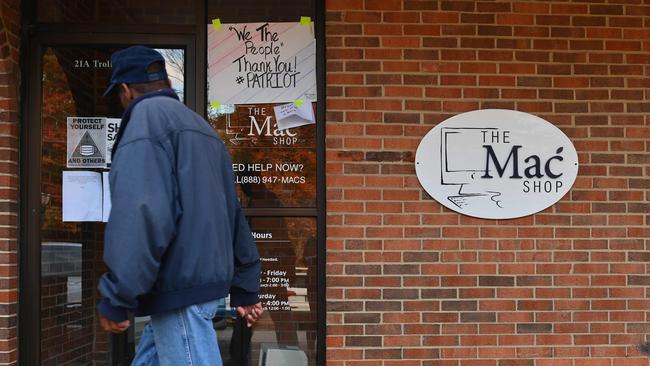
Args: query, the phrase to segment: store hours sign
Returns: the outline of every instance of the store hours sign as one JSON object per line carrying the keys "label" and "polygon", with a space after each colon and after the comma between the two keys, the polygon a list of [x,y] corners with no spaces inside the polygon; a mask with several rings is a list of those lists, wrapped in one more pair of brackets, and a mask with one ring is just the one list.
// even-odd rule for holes
{"label": "store hours sign", "polygon": [[547,121],[531,114],[509,110],[488,109],[468,112],[450,118],[437,125],[421,141],[416,154],[416,173],[423,188],[438,202],[450,209],[469,216],[491,219],[504,219],[522,217],[542,211],[560,200],[572,187],[578,172],[578,156],[573,144],[563,132]]}

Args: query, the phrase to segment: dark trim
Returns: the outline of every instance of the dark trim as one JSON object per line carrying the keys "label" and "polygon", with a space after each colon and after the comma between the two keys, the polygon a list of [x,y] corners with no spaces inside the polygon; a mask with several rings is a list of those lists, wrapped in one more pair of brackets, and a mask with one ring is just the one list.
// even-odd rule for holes
{"label": "dark trim", "polygon": [[317,208],[295,208],[285,207],[283,208],[242,208],[246,216],[255,217],[317,217],[320,213]]}
{"label": "dark trim", "polygon": [[196,81],[195,85],[196,95],[196,112],[200,115],[207,119],[207,23],[207,1],[201,0],[195,0],[196,4],[196,16],[197,22],[195,30],[196,50]]}
{"label": "dark trim", "polygon": [[30,86],[38,84],[41,73],[41,67],[38,61],[40,53],[39,45],[31,39],[28,25],[34,17],[35,7],[32,1],[23,1],[21,9],[23,16],[21,20],[21,42],[20,57],[21,77],[20,122],[19,165],[20,169],[19,208],[20,227],[18,241],[19,272],[18,343],[19,353],[18,364],[27,366],[40,364],[40,341],[34,345],[33,339],[40,339],[40,255],[40,246],[28,244],[40,242],[40,225],[33,224],[41,221],[40,202],[40,164],[28,164],[35,159],[41,159],[41,144],[29,144],[29,141],[40,140],[41,130],[29,128],[36,116],[40,116],[40,106],[41,93],[40,89],[30,93]]}
{"label": "dark trim", "polygon": [[27,25],[36,23],[37,9],[36,0],[21,0],[21,23],[23,30],[27,30]]}
{"label": "dark trim", "polygon": [[72,34],[83,33],[97,35],[108,33],[149,34],[154,35],[181,34],[190,35],[194,35],[195,29],[195,25],[152,25],[130,24],[96,24],[90,23],[86,24],[76,23],[78,24],[60,23],[40,23],[36,24],[32,23],[31,27],[32,31],[42,34],[53,32],[64,32]]}
{"label": "dark trim", "polygon": [[326,100],[326,60],[325,23],[326,19],[325,0],[316,0],[315,25],[317,62],[316,66],[317,76],[317,93],[318,97],[317,106],[317,185],[316,189],[318,214],[317,221],[317,271],[318,275],[317,282],[317,342],[316,349],[318,366],[326,366],[327,309],[326,298],[326,204]]}
{"label": "dark trim", "polygon": [[71,34],[67,32],[58,32],[53,31],[46,33],[39,33],[38,36],[41,43],[50,46],[72,46],[76,47],[93,46],[122,46],[138,44],[147,44],[155,46],[178,46],[185,45],[189,48],[194,48],[193,35],[181,34],[156,34],[134,33],[125,38],[123,34],[115,33],[103,33],[99,34],[87,33],[77,33]]}

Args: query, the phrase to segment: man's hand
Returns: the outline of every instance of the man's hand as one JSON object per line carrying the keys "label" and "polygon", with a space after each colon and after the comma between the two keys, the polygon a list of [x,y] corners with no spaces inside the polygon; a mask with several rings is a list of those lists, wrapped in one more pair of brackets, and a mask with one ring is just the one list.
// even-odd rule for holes
{"label": "man's hand", "polygon": [[118,323],[107,318],[101,315],[98,315],[100,324],[105,331],[117,334],[123,332],[129,328],[130,324],[129,319]]}
{"label": "man's hand", "polygon": [[236,310],[239,315],[247,321],[247,326],[250,327],[257,321],[262,314],[264,310],[260,302],[256,304],[236,307]]}

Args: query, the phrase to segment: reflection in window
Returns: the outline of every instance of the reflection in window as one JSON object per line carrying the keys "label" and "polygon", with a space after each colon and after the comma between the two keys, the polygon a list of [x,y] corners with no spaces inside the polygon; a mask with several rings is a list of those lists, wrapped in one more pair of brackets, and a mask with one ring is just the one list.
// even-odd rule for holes
{"label": "reflection in window", "polygon": [[258,365],[262,356],[262,364],[271,365],[276,357],[284,357],[288,359],[308,361],[309,365],[314,365],[316,358],[316,316],[317,312],[316,299],[317,286],[316,241],[316,218],[255,217],[250,219],[251,226],[262,262],[261,289],[261,299],[266,311],[254,328],[247,328],[244,322],[232,316],[225,316],[215,321],[222,356],[225,365],[246,365],[249,360],[251,365]]}
{"label": "reflection in window", "polygon": [[82,294],[81,282],[82,276],[82,245],[78,243],[43,243],[41,254],[41,269],[42,275],[51,286],[55,284],[62,287],[61,284],[65,283],[65,289],[62,288],[66,295],[63,304],[68,308],[81,306]]}
{"label": "reflection in window", "polygon": [[218,108],[210,109],[209,122],[217,131],[228,148],[232,158],[235,178],[242,207],[268,208],[287,207],[316,207],[316,125],[310,125],[284,130],[278,130],[273,107],[277,104],[257,104],[255,105],[237,105],[233,108],[229,105],[222,105]]}
{"label": "reflection in window", "polygon": [[103,223],[62,222],[62,171],[66,169],[67,153],[67,118],[74,116],[100,116],[117,117],[121,113],[117,108],[117,101],[101,96],[106,87],[110,69],[105,66],[112,50],[98,47],[51,47],[46,49],[42,57],[42,114],[41,127],[42,141],[41,172],[42,212],[41,237],[43,241],[41,248],[41,276],[40,323],[41,333],[40,356],[42,365],[77,365],[108,360],[108,335],[95,329],[96,279],[104,270],[100,259]]}
{"label": "reflection in window", "polygon": [[[258,365],[271,366],[316,365],[317,317],[317,226],[315,217],[264,217],[256,216],[249,219],[262,261],[261,279],[263,304],[267,311],[252,330],[240,319],[224,315],[215,321],[222,357],[226,366]],[[236,185],[241,206],[245,208],[259,208],[258,212],[272,212],[276,208],[316,208],[316,124],[283,130],[278,128],[274,108],[277,104],[268,103],[250,104],[221,104],[216,101],[209,101],[207,108],[208,121],[219,134],[231,154]],[[316,17],[316,1],[270,0],[262,2],[254,0],[207,0],[206,27],[215,18],[219,18],[222,24],[236,23],[299,22],[302,16]],[[208,80],[208,93],[220,85],[210,85]],[[326,355],[319,355],[322,361]],[[316,102],[310,106],[315,109]]]}
{"label": "reflection in window", "polygon": [[81,297],[82,293],[81,288],[81,276],[67,276],[67,307],[74,307],[81,306]]}
{"label": "reflection in window", "polygon": [[184,92],[185,86],[184,82],[185,68],[185,53],[183,49],[156,49],[162,55],[165,60],[166,69],[170,80],[172,88],[178,95],[181,102],[184,102]]}

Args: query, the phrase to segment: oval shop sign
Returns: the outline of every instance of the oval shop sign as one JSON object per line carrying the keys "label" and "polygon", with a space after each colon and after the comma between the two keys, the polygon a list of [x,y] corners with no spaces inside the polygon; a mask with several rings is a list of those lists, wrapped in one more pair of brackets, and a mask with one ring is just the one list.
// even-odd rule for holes
{"label": "oval shop sign", "polygon": [[578,157],[574,145],[563,132],[542,118],[526,113],[512,110],[486,109],[459,114],[444,121],[427,133],[417,149],[415,167],[419,181],[428,194],[444,206],[459,213],[479,218],[494,219],[506,219],[526,216],[544,210],[558,201],[569,191],[576,179],[578,170]]}

